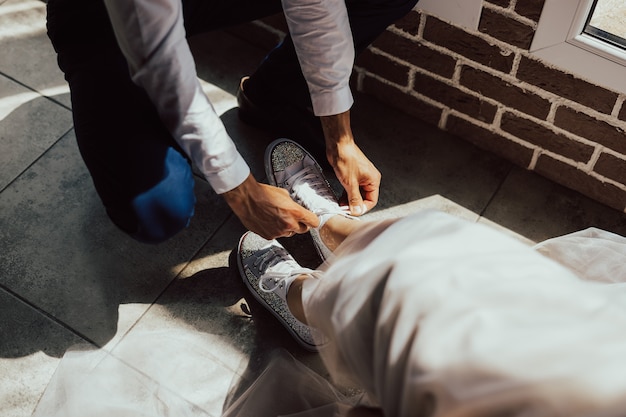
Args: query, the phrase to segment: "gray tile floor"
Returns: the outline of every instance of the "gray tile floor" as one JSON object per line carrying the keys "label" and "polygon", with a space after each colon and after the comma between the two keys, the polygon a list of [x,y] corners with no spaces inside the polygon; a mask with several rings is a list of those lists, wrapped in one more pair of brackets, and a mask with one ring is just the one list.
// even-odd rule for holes
{"label": "gray tile floor", "polygon": [[[169,385],[178,394],[218,416],[231,385],[262,366],[264,357],[275,348],[282,347],[319,372],[323,372],[318,356],[300,351],[274,319],[252,306],[252,316],[241,306],[248,297],[228,257],[244,229],[225,204],[202,181],[197,182],[198,207],[190,228],[164,245],[148,246],[136,243],[114,228],[104,213],[76,147],[68,91],[45,32],[45,4],[35,0],[0,0],[0,295],[0,415],[7,417],[30,416],[66,350],[83,342],[121,357],[128,346],[152,346],[145,335],[163,331],[173,334],[184,331],[205,345],[211,361],[200,366],[190,362],[190,352],[159,359],[181,369],[181,373],[164,377],[146,371],[147,377]],[[626,216],[499,159],[441,131],[410,118],[367,97],[358,97],[353,113],[353,123],[360,145],[384,174],[380,202],[371,218],[403,215],[425,207],[438,208],[478,222],[486,222],[529,243],[593,226],[626,235]],[[252,71],[265,52],[221,31],[192,39],[201,79],[228,129],[257,176],[262,179],[262,151],[273,137],[238,122],[234,95],[240,77]],[[316,263],[307,236],[285,243],[297,250],[304,264]],[[126,365],[142,370],[142,361]],[[152,349],[157,353],[160,345],[155,341]]]}

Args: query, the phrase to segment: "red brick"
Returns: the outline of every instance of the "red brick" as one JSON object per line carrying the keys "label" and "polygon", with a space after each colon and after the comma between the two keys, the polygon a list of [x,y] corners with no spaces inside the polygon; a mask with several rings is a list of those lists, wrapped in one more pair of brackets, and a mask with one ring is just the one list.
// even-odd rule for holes
{"label": "red brick", "polygon": [[626,121],[626,102],[624,102],[620,111],[618,117],[620,120]]}
{"label": "red brick", "polygon": [[417,73],[415,77],[414,89],[421,94],[430,98],[451,108],[459,111],[473,118],[487,123],[491,123],[495,117],[496,107],[477,96],[463,92],[457,88],[422,74]]}
{"label": "red brick", "polygon": [[523,49],[529,50],[534,34],[534,29],[527,25],[504,14],[488,9],[484,8],[482,12],[479,24],[479,31],[489,35],[499,40]]}
{"label": "red brick", "polygon": [[510,5],[510,1],[512,0],[485,0],[485,2],[493,4],[504,8],[508,8]]}
{"label": "red brick", "polygon": [[570,100],[574,101],[609,115],[612,110],[615,102],[617,98],[617,94],[601,87],[596,86],[574,76],[553,68],[549,68],[538,60],[530,59],[526,57],[522,57],[517,75],[519,79]]}
{"label": "red brick", "polygon": [[606,153],[602,153],[595,165],[594,171],[601,175],[626,185],[626,155],[620,158],[611,154]]}
{"label": "red brick", "polygon": [[505,81],[501,77],[496,77],[483,71],[467,66],[462,67],[460,83],[484,96],[489,97],[511,108],[513,108],[540,119],[545,119],[549,112],[551,106],[550,102],[529,91]]}
{"label": "red brick", "polygon": [[442,109],[436,107],[405,93],[390,85],[383,83],[376,79],[366,76],[363,81],[362,91],[377,98],[381,101],[408,114],[433,125],[438,125],[439,121],[441,117]]}
{"label": "red brick", "polygon": [[382,34],[373,44],[373,46],[393,56],[420,67],[430,72],[449,78],[453,75],[456,62],[452,57],[443,54],[409,39],[387,31]]}
{"label": "red brick", "polygon": [[623,128],[617,127],[594,118],[588,115],[564,106],[560,106],[557,110],[555,117],[555,125],[584,138],[603,145],[620,153],[626,154],[626,133]]}
{"label": "red brick", "polygon": [[368,50],[366,50],[357,58],[356,65],[393,83],[406,86],[409,80],[409,67],[393,61],[382,55],[375,54]]}
{"label": "red brick", "polygon": [[540,174],[555,182],[577,191],[604,204],[621,211],[625,210],[626,195],[625,191],[609,183],[603,182],[572,166],[557,160],[543,153],[539,158],[535,167],[535,171]]}
{"label": "red brick", "polygon": [[550,151],[566,157],[577,162],[588,162],[594,152],[594,147],[578,142],[562,134],[557,133],[529,119],[523,118],[509,112],[505,112],[502,117],[501,124],[501,129],[525,141],[533,144]]}
{"label": "red brick", "polygon": [[422,14],[418,11],[412,10],[404,17],[394,23],[394,26],[403,31],[414,36],[418,34],[419,27],[421,19]]}
{"label": "red brick", "polygon": [[450,115],[447,120],[445,128],[448,131],[472,143],[482,149],[486,150],[506,159],[521,167],[528,168],[533,154],[533,150],[529,148],[509,140],[504,137],[458,117]]}
{"label": "red brick", "polygon": [[517,2],[515,6],[515,11],[519,14],[536,22],[538,22],[544,5],[545,0],[523,0]]}
{"label": "red brick", "polygon": [[502,72],[510,73],[512,68],[514,57],[514,53],[510,50],[503,50],[499,47],[491,44],[487,41],[478,36],[471,34],[431,16],[427,17],[423,36],[425,40],[441,46],[457,53],[471,60],[490,67]]}

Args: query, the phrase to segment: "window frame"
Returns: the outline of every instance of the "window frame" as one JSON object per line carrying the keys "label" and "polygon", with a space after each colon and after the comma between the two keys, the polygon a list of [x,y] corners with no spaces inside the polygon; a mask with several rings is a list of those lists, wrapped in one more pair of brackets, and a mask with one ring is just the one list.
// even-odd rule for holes
{"label": "window frame", "polygon": [[472,30],[478,29],[482,8],[483,0],[420,0],[417,4],[416,9],[424,11],[429,14],[436,16],[455,25]]}
{"label": "window frame", "polygon": [[540,59],[597,84],[619,92],[626,93],[626,50],[603,41],[585,33],[584,31],[594,0],[545,0],[544,6],[533,41],[530,48],[530,53]]}

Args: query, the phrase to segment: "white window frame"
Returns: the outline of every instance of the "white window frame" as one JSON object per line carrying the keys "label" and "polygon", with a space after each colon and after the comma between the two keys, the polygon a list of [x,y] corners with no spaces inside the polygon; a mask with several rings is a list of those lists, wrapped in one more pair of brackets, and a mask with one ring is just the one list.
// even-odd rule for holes
{"label": "white window frame", "polygon": [[479,23],[482,10],[482,4],[483,0],[420,0],[417,4],[416,8],[438,17],[457,26],[463,27],[472,30],[477,30]]}
{"label": "white window frame", "polygon": [[546,0],[530,50],[533,55],[564,70],[577,75],[594,83],[622,93],[626,93],[626,51],[618,47],[611,45],[583,32],[590,11],[594,0]]}

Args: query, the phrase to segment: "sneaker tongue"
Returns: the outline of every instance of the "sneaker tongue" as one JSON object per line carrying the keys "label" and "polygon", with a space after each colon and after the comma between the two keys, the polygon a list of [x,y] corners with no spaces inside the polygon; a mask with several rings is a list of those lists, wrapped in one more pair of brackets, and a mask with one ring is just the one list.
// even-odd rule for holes
{"label": "sneaker tongue", "polygon": [[301,269],[300,265],[294,261],[290,260],[284,260],[270,267],[272,272],[272,273],[276,273],[290,275],[295,269]]}
{"label": "sneaker tongue", "polygon": [[306,170],[306,165],[303,160],[286,167],[284,171],[286,179],[287,178],[289,178],[295,175],[304,170]]}

